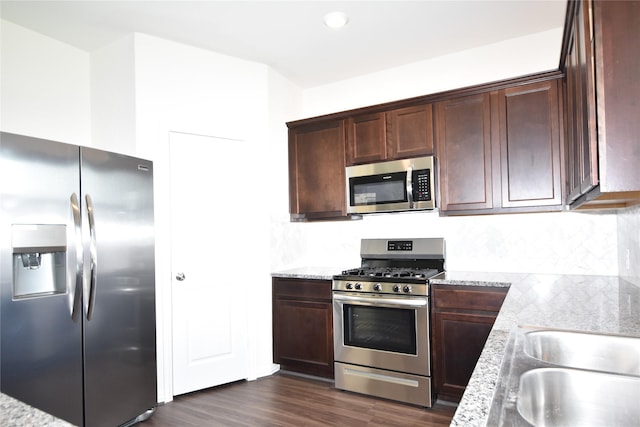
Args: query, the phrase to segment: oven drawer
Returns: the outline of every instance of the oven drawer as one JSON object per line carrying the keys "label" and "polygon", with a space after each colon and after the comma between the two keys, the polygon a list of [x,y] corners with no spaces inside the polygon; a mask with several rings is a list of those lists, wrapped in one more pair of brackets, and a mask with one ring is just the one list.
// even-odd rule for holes
{"label": "oven drawer", "polygon": [[335,388],[385,398],[426,407],[432,407],[432,387],[430,377],[395,372],[336,362],[335,367]]}
{"label": "oven drawer", "polygon": [[434,309],[451,309],[481,311],[499,312],[508,290],[506,287],[487,287],[451,285],[432,285],[432,301]]}

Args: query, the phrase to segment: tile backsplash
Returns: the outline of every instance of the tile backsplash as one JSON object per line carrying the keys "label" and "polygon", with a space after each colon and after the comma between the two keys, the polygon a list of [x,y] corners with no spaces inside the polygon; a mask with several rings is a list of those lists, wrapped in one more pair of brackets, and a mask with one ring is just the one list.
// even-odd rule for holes
{"label": "tile backsplash", "polygon": [[640,206],[635,206],[624,210],[620,210],[617,216],[618,242],[618,252],[619,274],[623,277],[632,282],[640,285]]}
{"label": "tile backsplash", "polygon": [[[335,266],[337,270],[354,267],[360,264],[359,249],[361,238],[444,237],[446,241],[447,269],[453,271],[481,271],[565,274],[618,275],[619,264],[618,223],[624,220],[612,211],[603,213],[568,212],[450,217],[440,217],[437,212],[405,213],[370,215],[359,221],[304,223],[291,223],[285,218],[272,226],[272,266],[274,270],[300,266]],[[631,215],[628,227],[636,230],[635,241],[636,270],[633,274],[638,275],[638,210]]]}

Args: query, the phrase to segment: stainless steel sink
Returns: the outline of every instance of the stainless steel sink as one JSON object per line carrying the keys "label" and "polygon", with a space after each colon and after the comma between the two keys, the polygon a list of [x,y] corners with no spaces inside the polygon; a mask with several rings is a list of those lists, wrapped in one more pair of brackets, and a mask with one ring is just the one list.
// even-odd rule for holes
{"label": "stainless steel sink", "polygon": [[501,427],[545,427],[554,426],[587,427],[591,426],[604,427],[640,427],[640,337],[556,329],[532,326],[517,326],[510,331],[500,372],[488,417],[487,425]]}
{"label": "stainless steel sink", "polygon": [[537,427],[568,426],[594,427],[611,426],[640,426],[640,378],[595,372],[558,368],[540,368],[528,371],[521,375],[517,399],[517,410],[527,422]]}
{"label": "stainless steel sink", "polygon": [[535,330],[524,334],[524,352],[529,356],[548,363],[565,367],[640,376],[640,338],[558,330]]}

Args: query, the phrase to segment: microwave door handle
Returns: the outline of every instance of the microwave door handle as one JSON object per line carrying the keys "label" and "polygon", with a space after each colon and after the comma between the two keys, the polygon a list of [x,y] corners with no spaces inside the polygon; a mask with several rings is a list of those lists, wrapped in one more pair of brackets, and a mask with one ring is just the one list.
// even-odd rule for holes
{"label": "microwave door handle", "polygon": [[414,207],[413,196],[413,183],[412,181],[413,169],[410,165],[406,171],[406,185],[407,199],[409,207],[409,208],[413,208]]}

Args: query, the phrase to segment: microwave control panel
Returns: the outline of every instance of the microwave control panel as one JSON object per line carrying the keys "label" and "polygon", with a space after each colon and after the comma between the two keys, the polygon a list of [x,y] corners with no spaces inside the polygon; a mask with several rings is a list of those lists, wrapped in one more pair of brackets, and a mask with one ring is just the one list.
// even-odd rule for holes
{"label": "microwave control panel", "polygon": [[430,190],[430,169],[424,169],[422,170],[418,170],[414,172],[413,180],[414,184],[414,201],[430,201],[432,196]]}

